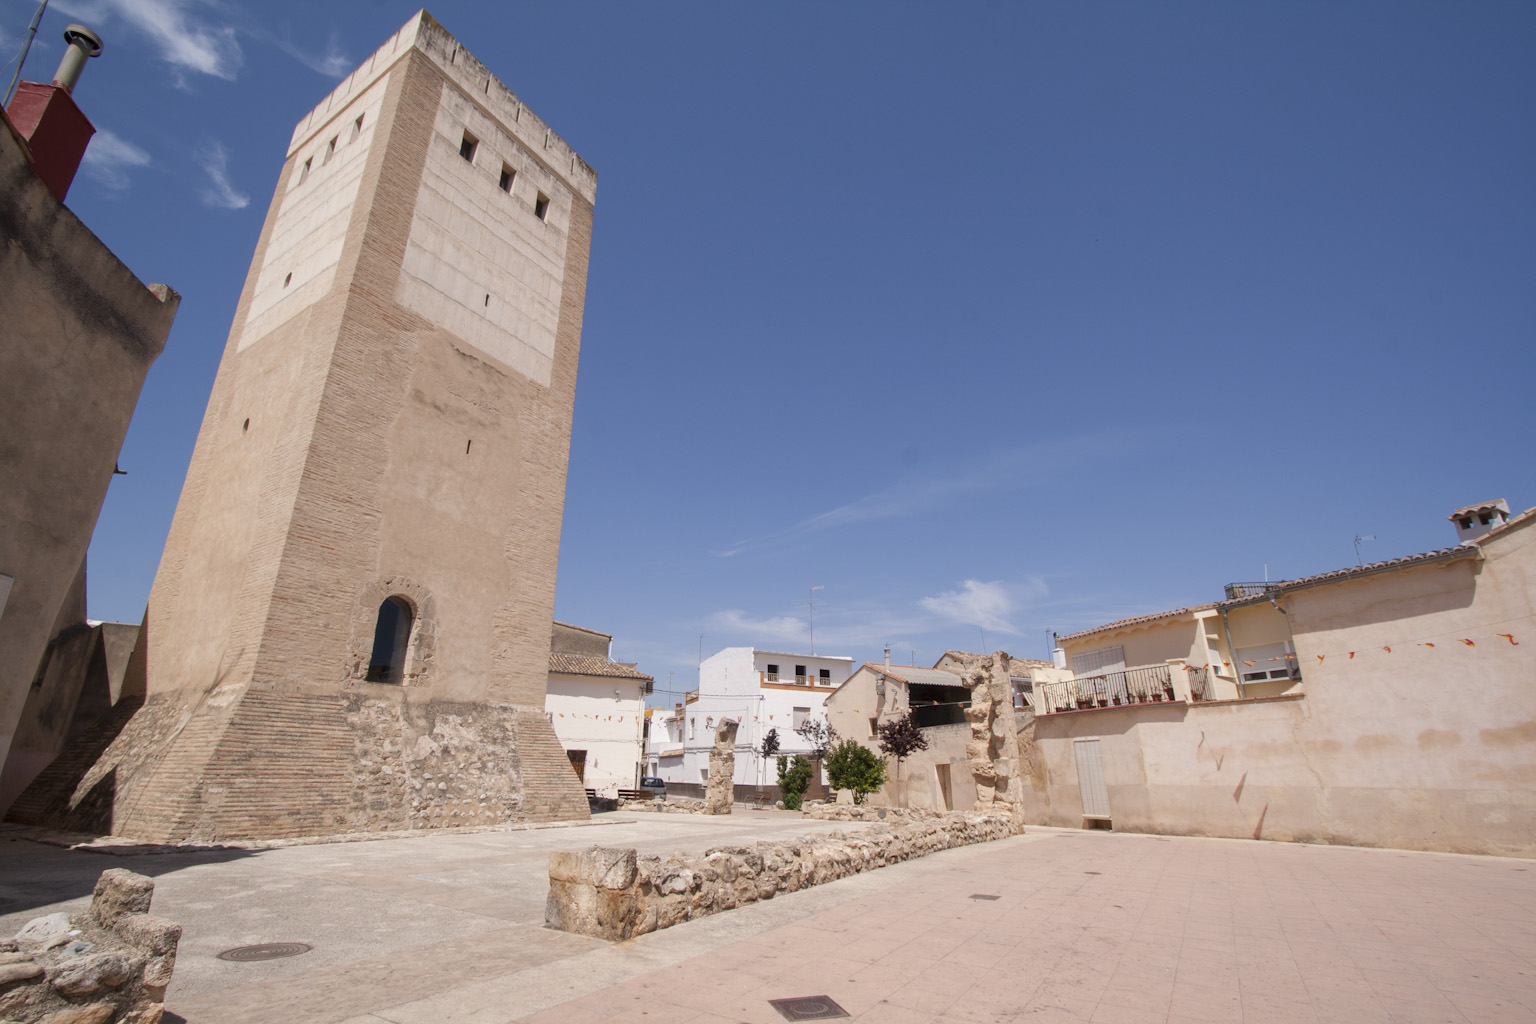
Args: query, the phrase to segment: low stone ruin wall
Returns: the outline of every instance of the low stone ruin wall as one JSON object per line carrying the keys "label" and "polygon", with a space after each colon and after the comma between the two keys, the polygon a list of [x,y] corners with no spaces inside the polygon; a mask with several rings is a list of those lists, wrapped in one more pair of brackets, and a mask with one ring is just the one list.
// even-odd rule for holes
{"label": "low stone ruin wall", "polygon": [[920,809],[880,807],[846,804],[814,802],[802,806],[802,815],[819,820],[908,822],[937,820],[948,816],[947,812]]}
{"label": "low stone ruin wall", "polygon": [[680,798],[663,800],[624,800],[619,802],[618,809],[625,811],[637,811],[663,813],[679,813],[702,814],[709,813],[703,800]]}
{"label": "low stone ruin wall", "polygon": [[951,848],[1005,838],[1019,831],[1011,814],[948,814],[925,821],[876,825],[850,836],[840,832],[744,846],[720,846],[703,853],[639,857],[634,849],[593,847],[584,851],[554,851],[550,855],[546,926],[609,940],[622,940],[756,901]]}
{"label": "low stone ruin wall", "polygon": [[155,884],[150,878],[122,869],[110,869],[99,877],[89,909],[71,918],[61,913],[32,919],[11,941],[0,941],[0,1020],[22,1024],[156,1024],[161,1020],[165,990],[172,976],[182,926],[148,913]]}

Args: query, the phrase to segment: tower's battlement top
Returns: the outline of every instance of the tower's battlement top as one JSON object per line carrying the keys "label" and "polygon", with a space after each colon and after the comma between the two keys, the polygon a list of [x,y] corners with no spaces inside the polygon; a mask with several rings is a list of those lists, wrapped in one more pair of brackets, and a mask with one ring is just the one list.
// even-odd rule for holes
{"label": "tower's battlement top", "polygon": [[396,33],[363,62],[295,126],[288,153],[290,157],[337,118],[353,99],[414,49],[430,59],[464,93],[589,203],[595,202],[596,171],[425,10],[420,10]]}

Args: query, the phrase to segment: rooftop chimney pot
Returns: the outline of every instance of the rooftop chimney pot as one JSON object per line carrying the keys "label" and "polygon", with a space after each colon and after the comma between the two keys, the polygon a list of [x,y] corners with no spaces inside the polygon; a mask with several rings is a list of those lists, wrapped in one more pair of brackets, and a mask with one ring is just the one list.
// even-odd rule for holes
{"label": "rooftop chimney pot", "polygon": [[83,25],[71,24],[62,32],[67,46],[51,84],[71,94],[78,81],[86,61],[101,54],[103,47],[101,38]]}

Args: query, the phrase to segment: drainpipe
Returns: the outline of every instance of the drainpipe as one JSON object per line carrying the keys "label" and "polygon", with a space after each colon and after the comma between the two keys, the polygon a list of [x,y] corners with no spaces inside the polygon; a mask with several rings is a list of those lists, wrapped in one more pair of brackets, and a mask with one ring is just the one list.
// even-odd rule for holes
{"label": "drainpipe", "polygon": [[1234,675],[1239,694],[1239,699],[1246,699],[1246,694],[1242,678],[1242,674],[1235,647],[1230,631],[1227,609],[1223,606],[1221,613],[1224,634],[1228,645],[1234,671]]}
{"label": "drainpipe", "polygon": [[1276,610],[1280,612],[1285,619],[1287,624],[1287,631],[1290,641],[1290,645],[1292,649],[1292,657],[1296,658],[1296,669],[1299,680],[1300,665],[1299,656],[1295,651],[1294,633],[1289,618],[1288,612],[1278,601],[1275,594],[1271,593],[1267,595],[1269,601]]}

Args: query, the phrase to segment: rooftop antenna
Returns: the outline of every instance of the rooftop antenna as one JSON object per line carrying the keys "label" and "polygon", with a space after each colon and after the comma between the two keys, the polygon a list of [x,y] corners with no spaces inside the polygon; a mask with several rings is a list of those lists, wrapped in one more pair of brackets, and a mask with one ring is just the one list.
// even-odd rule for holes
{"label": "rooftop antenna", "polygon": [[705,635],[700,635],[699,640],[699,665],[702,666],[702,643],[704,639],[708,639],[712,637]]}
{"label": "rooftop antenna", "polygon": [[5,106],[9,104],[10,99],[15,88],[39,25],[49,0],[42,0],[31,19],[23,47],[17,58],[17,66],[12,78],[7,87],[4,97]]}
{"label": "rooftop antenna", "polygon": [[814,593],[819,590],[825,590],[824,586],[818,585],[809,588],[808,606],[810,610],[809,620],[810,645],[811,649],[810,653],[814,656],[816,652],[814,642]]}
{"label": "rooftop antenna", "polygon": [[983,627],[978,626],[981,635],[982,649],[981,653],[984,654],[988,653],[987,648],[987,643],[985,639],[985,631]]}
{"label": "rooftop antenna", "polygon": [[1361,542],[1376,541],[1375,535],[1361,535],[1357,533],[1354,539],[1354,545],[1357,556],[1357,566],[1363,566],[1363,562],[1360,549]]}

